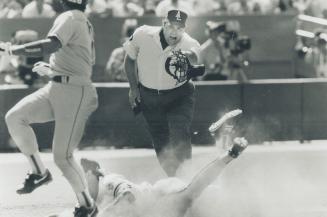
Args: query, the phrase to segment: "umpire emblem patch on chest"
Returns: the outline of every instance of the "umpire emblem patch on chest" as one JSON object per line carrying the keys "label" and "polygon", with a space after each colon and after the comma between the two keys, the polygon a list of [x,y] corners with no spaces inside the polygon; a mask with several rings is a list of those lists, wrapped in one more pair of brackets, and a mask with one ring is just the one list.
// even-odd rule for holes
{"label": "umpire emblem patch on chest", "polygon": [[165,64],[165,71],[176,80],[177,80],[178,83],[181,83],[187,80],[188,78],[187,73],[189,69],[190,64],[188,59],[186,55],[184,54],[179,50],[177,51],[172,51],[172,54],[166,59]]}

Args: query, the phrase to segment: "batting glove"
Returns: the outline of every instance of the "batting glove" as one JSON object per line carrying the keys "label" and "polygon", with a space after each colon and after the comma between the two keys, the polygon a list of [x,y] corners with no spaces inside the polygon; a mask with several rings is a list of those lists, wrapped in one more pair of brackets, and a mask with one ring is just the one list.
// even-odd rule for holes
{"label": "batting glove", "polygon": [[35,72],[41,76],[48,76],[52,74],[52,70],[51,69],[50,64],[47,63],[42,61],[38,61],[40,62],[35,63],[33,68],[32,71]]}
{"label": "batting glove", "polygon": [[8,55],[8,56],[12,55],[12,51],[11,48],[12,44],[9,42],[0,42],[0,55]]}

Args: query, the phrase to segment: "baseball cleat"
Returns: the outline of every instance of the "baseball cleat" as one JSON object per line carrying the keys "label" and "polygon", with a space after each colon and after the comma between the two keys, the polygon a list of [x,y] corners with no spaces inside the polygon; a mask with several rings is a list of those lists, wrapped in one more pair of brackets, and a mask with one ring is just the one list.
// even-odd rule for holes
{"label": "baseball cleat", "polygon": [[228,152],[229,155],[234,158],[237,158],[243,151],[248,145],[248,141],[243,137],[236,137],[233,141],[233,145],[231,149]]}
{"label": "baseball cleat", "polygon": [[98,213],[98,209],[96,205],[93,205],[95,206],[89,208],[84,206],[76,207],[75,206],[74,214],[73,212],[74,216],[75,217],[96,217],[97,213]]}
{"label": "baseball cleat", "polygon": [[52,176],[49,170],[47,169],[44,175],[38,174],[28,173],[24,181],[24,182],[20,188],[15,191],[19,194],[26,194],[30,193],[42,185],[47,184],[52,181]]}
{"label": "baseball cleat", "polygon": [[99,163],[98,163],[95,161],[90,160],[85,158],[82,158],[81,161],[80,161],[84,171],[86,171],[84,172],[90,171],[95,175],[99,177],[99,176],[103,176],[105,175],[101,172]]}
{"label": "baseball cleat", "polygon": [[236,110],[233,110],[229,112],[224,114],[220,119],[215,122],[211,124],[208,130],[209,130],[209,132],[213,133],[219,129],[225,122],[241,114],[242,114],[243,111],[239,109],[234,109]]}

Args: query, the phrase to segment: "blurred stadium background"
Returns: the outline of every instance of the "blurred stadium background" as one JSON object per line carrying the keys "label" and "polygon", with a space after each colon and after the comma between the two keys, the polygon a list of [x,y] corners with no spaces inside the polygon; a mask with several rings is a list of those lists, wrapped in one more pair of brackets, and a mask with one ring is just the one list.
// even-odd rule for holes
{"label": "blurred stadium background", "polygon": [[[194,150],[194,167],[192,171],[196,170],[216,152],[220,152],[219,134],[214,137],[207,132],[207,127],[221,115],[230,110],[238,108],[243,109],[243,116],[236,121],[237,134],[247,137],[251,145],[241,160],[230,166],[216,183],[222,195],[212,198],[204,196],[194,208],[194,213],[201,212],[197,216],[217,216],[216,211],[222,216],[263,217],[327,217],[326,159],[327,119],[327,78],[317,78],[314,65],[305,62],[296,49],[300,39],[296,33],[299,28],[312,33],[318,28],[326,29],[327,8],[326,1],[314,0],[277,1],[273,0],[250,0],[262,7],[261,12],[254,10],[244,13],[223,11],[221,5],[234,3],[239,1],[207,1],[215,4],[215,11],[191,16],[188,22],[187,31],[202,44],[206,40],[205,29],[207,20],[218,21],[237,20],[241,24],[241,33],[250,37],[252,45],[249,55],[250,65],[244,69],[249,79],[245,84],[234,81],[196,81],[196,108],[192,127]],[[116,16],[111,12],[101,10],[90,14],[90,19],[96,30],[96,64],[94,68],[93,78],[99,94],[99,109],[90,117],[77,157],[85,156],[99,160],[106,169],[123,174],[137,182],[146,180],[152,182],[164,176],[151,148],[150,138],[143,126],[144,122],[141,116],[134,117],[128,103],[128,84],[124,82],[111,82],[104,70],[111,52],[121,44],[121,28],[126,17]],[[5,113],[23,97],[36,90],[39,86],[15,85],[5,84],[5,74],[0,74],[0,150],[0,217],[38,217],[70,207],[73,196],[64,180],[53,163],[50,154],[52,135],[54,123],[33,124],[43,157],[53,172],[56,181],[30,195],[20,196],[15,194],[15,189],[28,168],[23,156],[19,154],[9,135],[4,120]],[[7,0],[0,4],[0,41],[9,41],[15,31],[29,29],[38,32],[40,38],[45,37],[54,18],[39,17],[23,18],[20,14],[10,17],[4,16],[2,12],[11,4],[18,2],[22,8],[30,1]],[[139,24],[160,25],[162,19],[151,14],[133,16]],[[147,1],[121,1],[127,4]],[[300,20],[299,14],[311,15]],[[45,1],[55,6],[55,1]],[[106,5],[114,1],[107,0]],[[216,212],[206,212],[212,210]]]}

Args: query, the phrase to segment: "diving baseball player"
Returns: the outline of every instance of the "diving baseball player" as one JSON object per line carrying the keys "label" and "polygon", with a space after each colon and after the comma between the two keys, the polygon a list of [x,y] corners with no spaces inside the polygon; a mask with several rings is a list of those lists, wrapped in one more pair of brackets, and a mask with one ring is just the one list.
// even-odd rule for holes
{"label": "diving baseball player", "polygon": [[[190,128],[193,115],[195,99],[194,94],[194,86],[187,72],[188,62],[192,63],[197,63],[200,46],[198,42],[185,32],[187,14],[180,10],[170,10],[162,22],[162,26],[150,26],[144,25],[136,29],[134,33],[127,42],[124,43],[124,48],[127,54],[125,58],[125,69],[130,85],[129,101],[136,112],[140,108],[147,124],[158,159],[162,167],[168,176],[175,176],[178,168],[184,161],[191,158],[192,147],[190,139],[191,135]],[[184,58],[178,58],[184,55],[187,56],[187,60]],[[177,61],[177,59],[183,59],[183,61]]]}
{"label": "diving baseball player", "polygon": [[116,217],[120,216],[127,217],[183,217],[192,205],[192,202],[196,200],[201,194],[221,173],[225,167],[247,147],[247,143],[246,139],[237,137],[233,141],[233,146],[227,153],[220,157],[218,157],[201,170],[188,184],[175,177],[168,178],[158,181],[153,185],[148,183],[136,184],[126,180],[123,176],[116,174],[109,174],[104,176],[103,172],[97,162],[84,159],[80,161],[87,175],[90,191],[92,195],[97,201],[99,209],[99,217]]}
{"label": "diving baseball player", "polygon": [[97,213],[97,208],[88,190],[84,172],[75,159],[73,153],[81,139],[87,119],[98,106],[98,99],[96,90],[91,81],[92,66],[95,62],[94,39],[94,34],[92,25],[84,14],[87,0],[61,0],[65,11],[57,17],[50,31],[45,39],[21,45],[13,45],[4,42],[0,43],[0,54],[6,55],[41,56],[51,53],[49,64],[44,62],[37,62],[32,70],[43,76],[48,76],[52,79],[47,85],[21,100],[7,112],[5,119],[11,136],[23,154],[27,157],[32,169],[27,175],[21,187],[17,190],[17,194],[26,194],[45,184],[49,183],[52,179],[51,174],[40,159],[36,137],[29,124],[36,123],[43,123],[55,120],[55,129],[52,147],[55,162],[72,187],[77,197],[78,205],[74,211],[74,217],[94,217]]}

